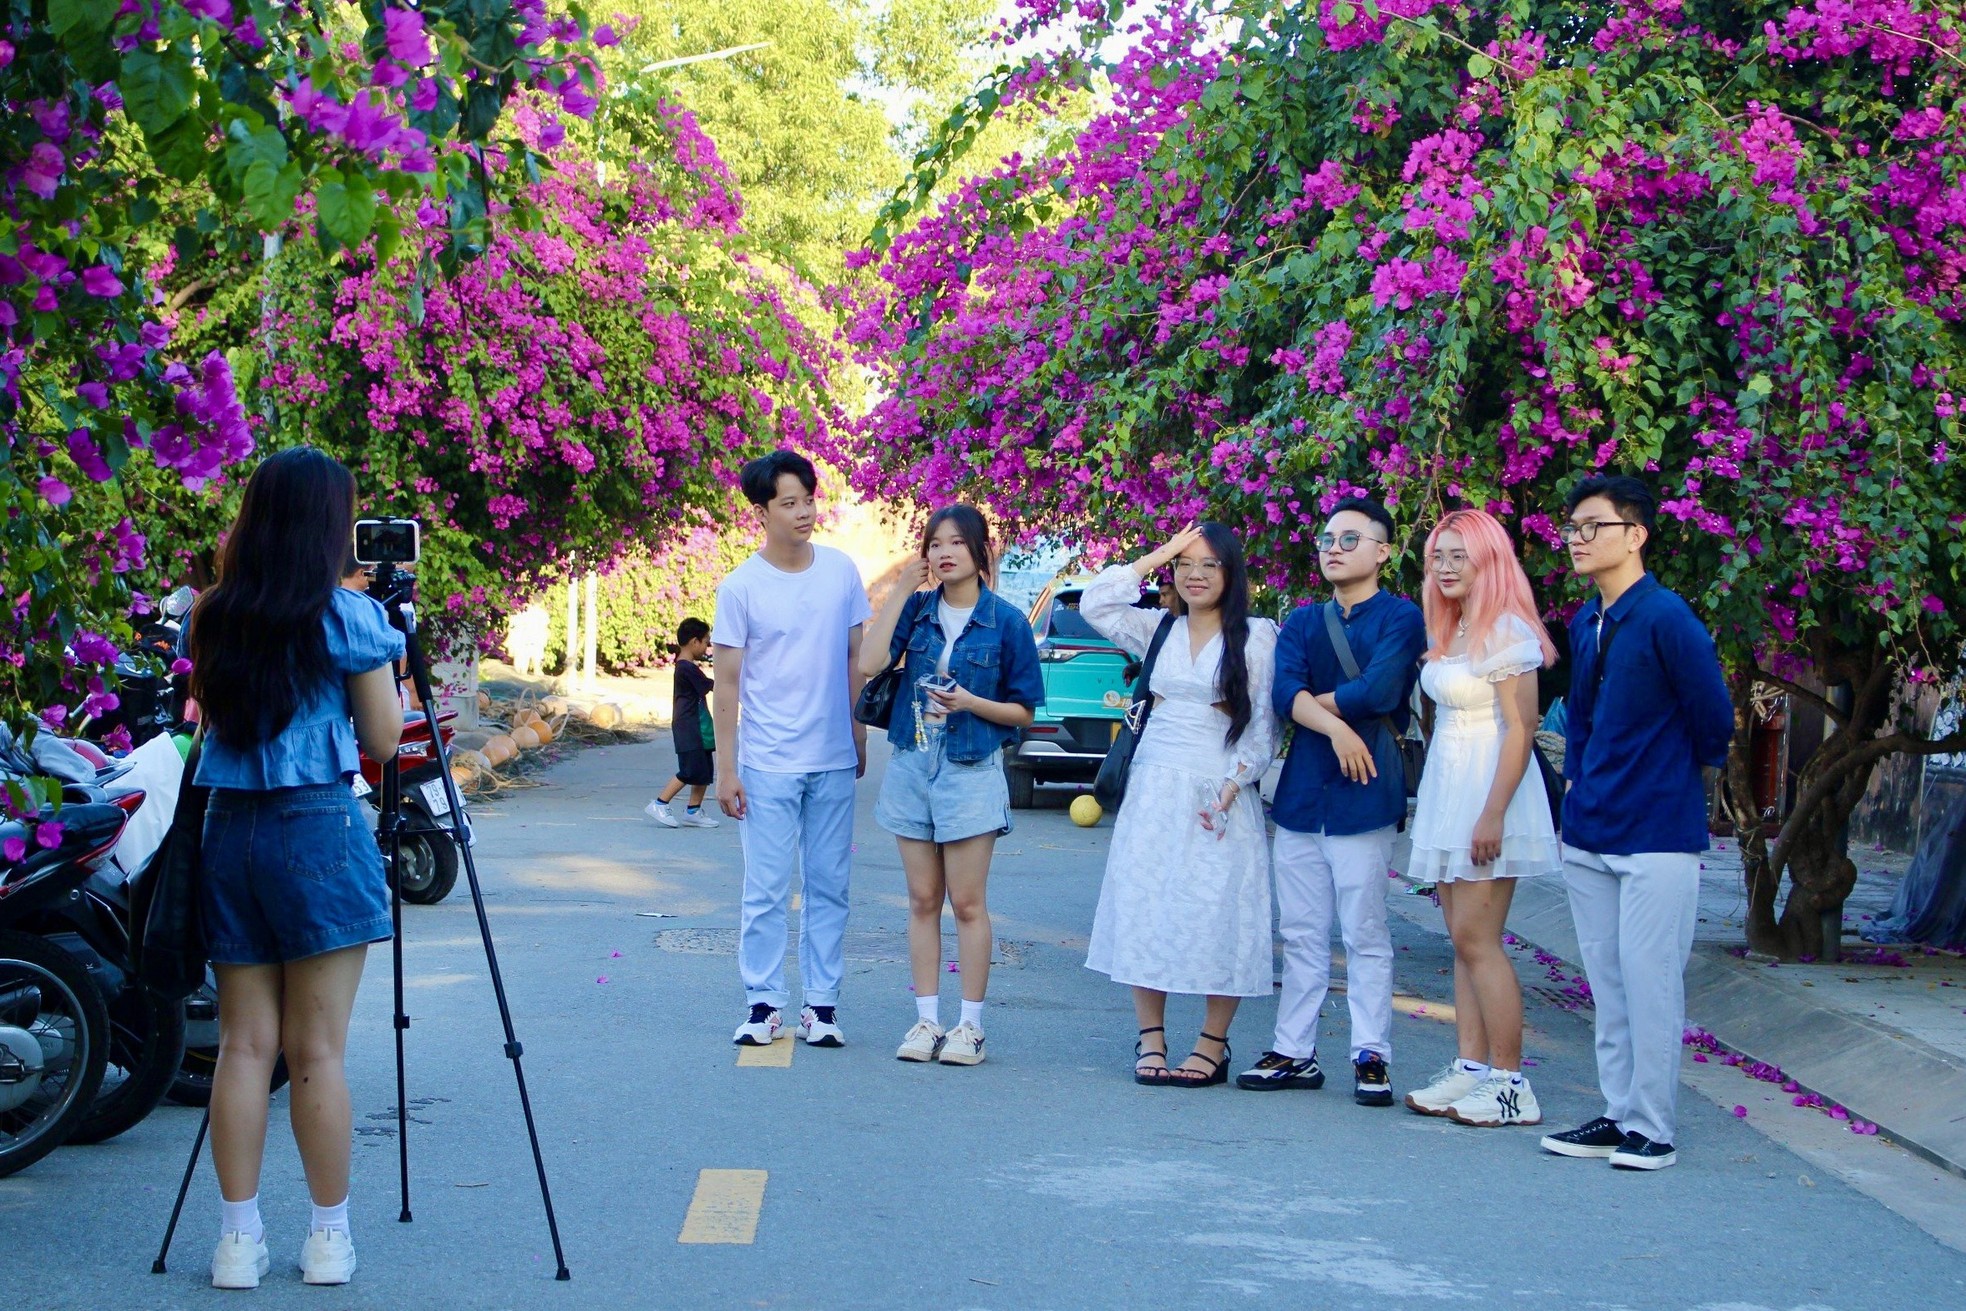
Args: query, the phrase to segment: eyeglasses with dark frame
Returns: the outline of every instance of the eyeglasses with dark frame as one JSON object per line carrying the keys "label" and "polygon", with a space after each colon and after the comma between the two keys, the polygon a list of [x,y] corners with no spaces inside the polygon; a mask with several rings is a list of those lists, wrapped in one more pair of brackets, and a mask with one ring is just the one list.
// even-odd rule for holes
{"label": "eyeglasses with dark frame", "polygon": [[1579,541],[1589,543],[1595,541],[1601,527],[1612,527],[1629,528],[1641,526],[1631,521],[1616,519],[1607,521],[1595,520],[1565,522],[1559,528],[1559,536],[1564,543],[1568,544]]}

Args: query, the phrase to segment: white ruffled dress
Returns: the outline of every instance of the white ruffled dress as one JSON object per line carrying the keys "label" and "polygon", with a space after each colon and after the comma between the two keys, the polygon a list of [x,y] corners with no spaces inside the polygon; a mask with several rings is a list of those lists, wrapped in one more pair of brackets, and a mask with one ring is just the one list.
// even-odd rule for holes
{"label": "white ruffled dress", "polygon": [[[1270,703],[1278,627],[1268,619],[1251,617],[1245,649],[1252,717],[1233,747],[1224,742],[1230,718],[1214,704],[1223,641],[1219,634],[1191,656],[1187,619],[1176,619],[1152,671],[1150,689],[1159,699],[1133,757],[1123,804],[1116,819],[1090,940],[1086,966],[1124,984],[1189,995],[1269,996],[1273,985],[1269,850],[1258,786],[1276,751],[1279,729]],[[1081,594],[1081,615],[1096,629],[1136,657],[1144,655],[1164,611],[1138,608],[1142,584],[1130,566],[1118,565],[1103,571]],[[1199,810],[1231,778],[1241,787],[1221,838],[1200,827]]]}
{"label": "white ruffled dress", "polygon": [[1561,872],[1561,854],[1544,783],[1532,758],[1504,813],[1501,854],[1490,866],[1476,866],[1471,859],[1472,833],[1484,808],[1498,768],[1505,724],[1497,686],[1507,678],[1542,668],[1542,649],[1533,632],[1521,619],[1505,615],[1485,654],[1450,656],[1424,663],[1419,684],[1438,709],[1412,820],[1409,877],[1425,882],[1521,878]]}

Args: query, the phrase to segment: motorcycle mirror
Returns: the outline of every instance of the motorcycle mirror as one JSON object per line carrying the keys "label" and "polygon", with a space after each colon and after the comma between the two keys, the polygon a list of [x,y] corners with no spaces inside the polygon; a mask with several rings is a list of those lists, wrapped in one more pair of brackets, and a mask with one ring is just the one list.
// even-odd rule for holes
{"label": "motorcycle mirror", "polygon": [[161,602],[161,610],[167,616],[174,619],[180,619],[189,613],[196,599],[197,592],[188,585],[183,585],[168,594]]}

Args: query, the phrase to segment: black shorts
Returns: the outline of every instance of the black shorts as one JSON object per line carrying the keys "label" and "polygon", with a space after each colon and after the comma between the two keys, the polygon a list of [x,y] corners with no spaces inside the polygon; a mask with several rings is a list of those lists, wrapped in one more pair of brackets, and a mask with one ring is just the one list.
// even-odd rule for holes
{"label": "black shorts", "polygon": [[699,749],[679,749],[676,777],[687,786],[708,786],[713,780],[714,770],[712,753]]}

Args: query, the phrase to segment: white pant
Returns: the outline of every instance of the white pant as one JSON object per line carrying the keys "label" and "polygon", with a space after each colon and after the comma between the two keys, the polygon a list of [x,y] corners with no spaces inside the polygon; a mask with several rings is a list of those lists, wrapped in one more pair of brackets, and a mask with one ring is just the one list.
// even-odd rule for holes
{"label": "white pant", "polygon": [[1284,969],[1273,1050],[1299,1060],[1315,1054],[1319,1016],[1329,989],[1331,969],[1330,937],[1335,908],[1345,946],[1352,1060],[1369,1050],[1389,1059],[1394,956],[1387,916],[1387,886],[1395,829],[1390,827],[1354,835],[1309,834],[1277,829],[1273,857]]}
{"label": "white pant", "polygon": [[1660,1143],[1673,1143],[1685,1012],[1684,972],[1693,939],[1699,886],[1699,858],[1691,853],[1599,854],[1563,845],[1565,879],[1582,958],[1595,1003],[1595,1048],[1601,1090],[1606,1098],[1606,1116],[1621,1128]]}

